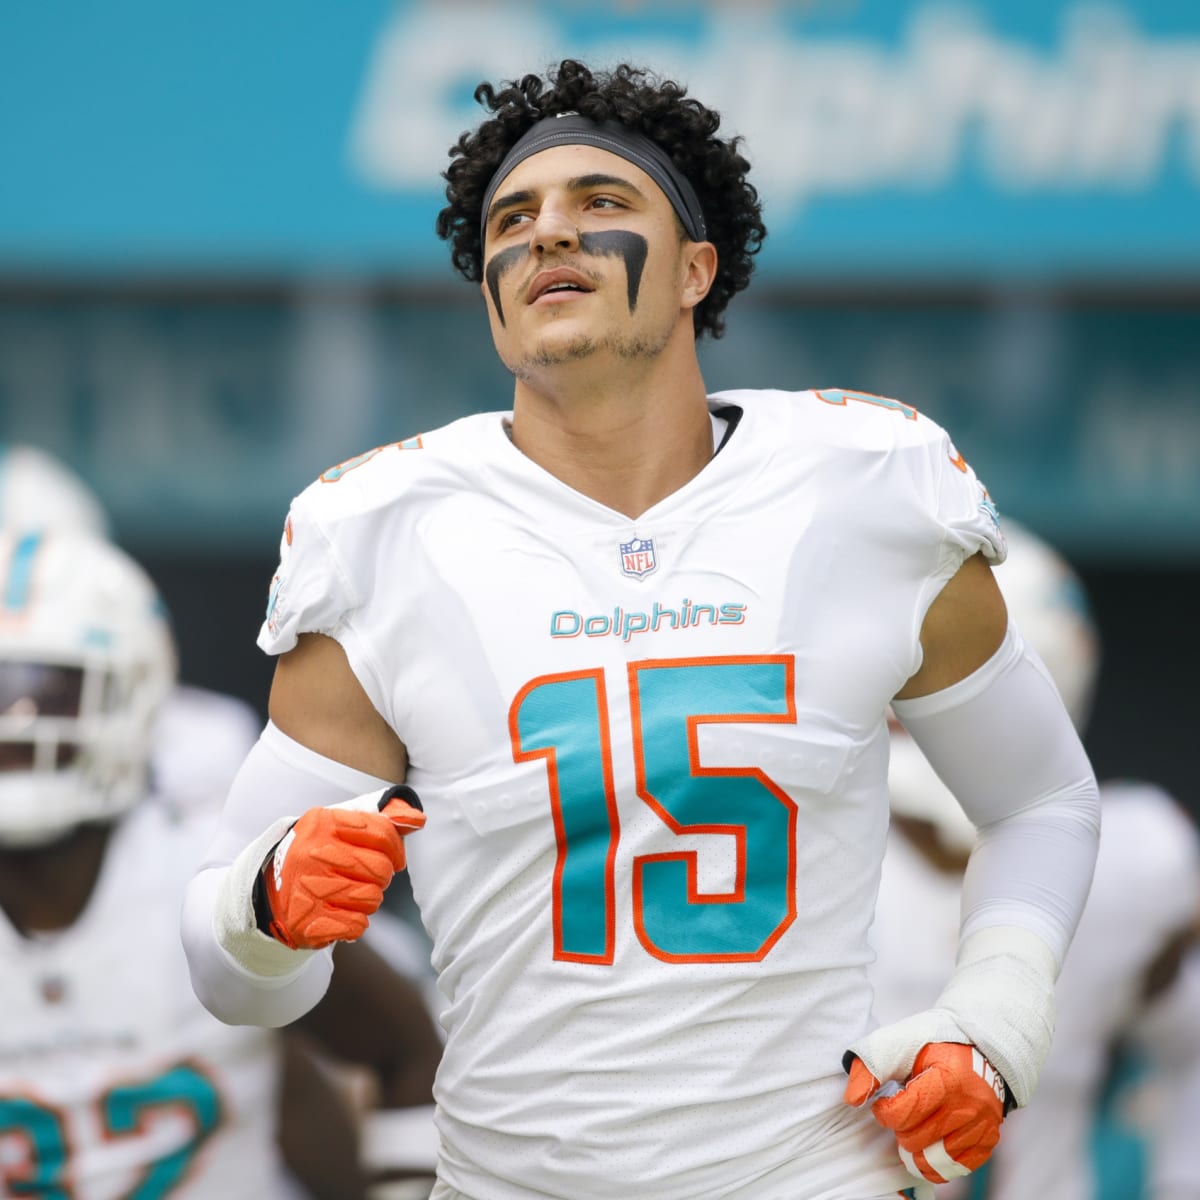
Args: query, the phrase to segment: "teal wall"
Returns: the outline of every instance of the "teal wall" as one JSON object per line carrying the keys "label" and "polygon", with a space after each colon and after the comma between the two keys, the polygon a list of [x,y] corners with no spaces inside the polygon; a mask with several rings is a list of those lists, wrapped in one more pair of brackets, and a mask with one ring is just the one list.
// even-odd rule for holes
{"label": "teal wall", "polygon": [[[0,440],[41,444],[76,466],[103,496],[123,537],[147,548],[191,547],[253,553],[274,546],[289,498],[326,467],[374,445],[414,434],[474,410],[508,407],[512,382],[495,360],[477,292],[463,283],[456,299],[381,298],[345,288],[202,296],[73,295],[0,301]],[[897,396],[945,424],[1005,511],[1026,519],[1081,561],[1200,563],[1200,305],[1171,302],[1062,303],[985,295],[948,299],[755,297],[753,290],[734,302],[727,336],[701,351],[710,388],[838,386]]]}
{"label": "teal wall", "polygon": [[108,0],[98,3],[12,3],[0,6],[0,271],[191,273],[350,271],[442,279],[445,259],[432,231],[448,146],[481,115],[470,96],[477,81],[517,76],[565,55],[645,62],[677,77],[724,114],[726,130],[744,136],[774,231],[764,271],[773,277],[898,278],[1181,278],[1200,270],[1200,118],[1193,87],[1200,70],[1200,7],[1191,0],[752,0],[723,2],[562,0],[254,0]]}

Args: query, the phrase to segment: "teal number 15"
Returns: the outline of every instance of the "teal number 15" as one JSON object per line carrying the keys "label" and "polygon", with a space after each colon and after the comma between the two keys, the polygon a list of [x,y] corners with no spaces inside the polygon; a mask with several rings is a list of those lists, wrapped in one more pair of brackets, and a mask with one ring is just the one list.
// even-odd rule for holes
{"label": "teal number 15", "polygon": [[[633,857],[633,919],[638,940],[651,955],[668,962],[752,961],[764,958],[795,918],[796,803],[757,766],[705,767],[700,761],[698,730],[704,724],[796,723],[792,655],[646,660],[628,664],[632,746],[637,794],[674,834],[732,836],[736,850],[735,882],[729,892],[706,893],[699,890],[697,853],[689,848]],[[515,761],[545,760],[557,849],[553,886],[554,958],[569,961],[612,964],[615,940],[615,873],[620,830],[613,769],[613,745],[604,670],[596,669],[535,678],[522,688],[510,706],[509,723]]]}

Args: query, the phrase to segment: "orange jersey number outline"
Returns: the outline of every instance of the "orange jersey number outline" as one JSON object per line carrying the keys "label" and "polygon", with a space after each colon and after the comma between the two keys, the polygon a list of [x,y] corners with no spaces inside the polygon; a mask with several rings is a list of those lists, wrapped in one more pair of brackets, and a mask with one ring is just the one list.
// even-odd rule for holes
{"label": "orange jersey number outline", "polygon": [[[692,849],[634,857],[634,927],[641,945],[663,962],[758,961],[765,957],[795,919],[797,804],[757,766],[705,767],[700,762],[698,731],[701,724],[796,723],[793,655],[646,660],[628,664],[635,776],[638,796],[677,835],[716,835],[733,838],[737,862],[731,891],[705,894],[699,886],[697,853]],[[552,901],[555,959],[610,965],[615,941],[615,861],[620,830],[614,783],[613,752],[603,670],[537,677],[519,690],[510,707],[509,722],[514,761],[545,760],[557,849]]]}

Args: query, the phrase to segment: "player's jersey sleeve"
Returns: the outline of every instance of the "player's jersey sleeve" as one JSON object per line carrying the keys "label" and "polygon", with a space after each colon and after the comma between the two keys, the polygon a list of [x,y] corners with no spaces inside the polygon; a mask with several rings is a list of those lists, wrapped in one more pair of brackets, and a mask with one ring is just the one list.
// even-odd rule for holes
{"label": "player's jersey sleeve", "polygon": [[[937,544],[933,572],[942,584],[966,558],[980,552],[992,563],[1002,562],[1008,553],[997,510],[985,486],[942,426],[909,404],[882,396],[833,388],[799,393],[771,393],[787,401],[775,423],[792,427],[776,440],[790,443],[807,468],[818,473],[824,495],[838,497],[839,513],[856,522],[852,527],[858,543],[881,552],[889,564],[898,556],[908,556],[919,571],[931,568],[922,548]],[[735,403],[755,393],[721,393]]]}
{"label": "player's jersey sleeve", "polygon": [[280,562],[271,584],[267,610],[256,644],[267,653],[276,656],[294,648],[301,634],[316,633],[330,637],[342,646],[351,670],[375,707],[387,718],[390,698],[382,656],[390,643],[364,616],[364,608],[405,584],[397,566],[408,552],[409,543],[395,540],[394,531],[405,508],[404,484],[397,484],[386,459],[368,459],[356,473],[325,474],[293,501],[280,543]]}
{"label": "player's jersey sleeve", "polygon": [[[897,535],[896,548],[905,547],[916,570],[925,572],[916,592],[918,599],[913,630],[914,647],[926,612],[943,587],[968,558],[980,553],[992,566],[1004,562],[1007,548],[997,509],[986,488],[942,427],[922,415],[913,423],[895,427],[901,440],[893,457],[896,476],[883,501],[896,507],[891,520],[913,527]],[[932,559],[925,560],[925,546],[932,543]]]}
{"label": "player's jersey sleeve", "polygon": [[282,654],[293,648],[300,634],[324,634],[336,638],[348,613],[359,602],[311,502],[310,493],[306,492],[293,501],[280,540],[280,563],[272,581],[263,624],[258,633],[258,645],[269,654]]}
{"label": "player's jersey sleeve", "polygon": [[937,517],[943,529],[947,545],[961,551],[963,559],[981,552],[993,565],[1003,562],[1007,554],[1007,547],[1001,527],[998,511],[986,488],[955,446],[946,431],[934,426],[935,432],[930,441],[930,448],[935,460],[935,501]]}
{"label": "player's jersey sleeve", "polygon": [[281,536],[279,565],[271,583],[266,614],[257,639],[260,648],[272,655],[281,654],[295,647],[300,633],[315,632],[337,638],[350,611],[357,606],[358,598],[333,548],[329,536],[316,511],[312,489],[323,486],[318,482],[294,500]]}
{"label": "player's jersey sleeve", "polygon": [[855,448],[871,457],[853,469],[867,470],[877,454],[881,479],[879,488],[865,489],[872,511],[860,519],[858,539],[909,579],[907,586],[892,594],[900,605],[908,594],[916,599],[912,634],[914,651],[919,655],[919,631],[929,606],[966,559],[981,553],[991,565],[1003,562],[1008,552],[996,506],[984,485],[944,428],[918,411],[901,405],[902,417],[890,408],[882,412],[873,404],[848,405],[856,419],[853,427],[847,423],[847,437],[855,439]]}

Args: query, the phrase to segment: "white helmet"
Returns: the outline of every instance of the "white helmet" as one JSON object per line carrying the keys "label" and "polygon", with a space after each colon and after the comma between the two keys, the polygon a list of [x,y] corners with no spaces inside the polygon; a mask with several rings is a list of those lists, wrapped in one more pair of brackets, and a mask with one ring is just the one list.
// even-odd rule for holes
{"label": "white helmet", "polygon": [[[1003,525],[1008,546],[1007,560],[995,568],[995,576],[1012,620],[1027,643],[1044,662],[1077,728],[1083,730],[1091,706],[1099,665],[1099,640],[1080,577],[1050,545],[1023,526],[1006,519]],[[935,773],[905,729],[893,724],[890,743],[889,786],[892,812],[932,823],[947,849],[970,850],[976,832],[953,795]]]}
{"label": "white helmet", "polygon": [[21,531],[44,530],[66,530],[81,531],[100,537],[109,537],[109,519],[99,500],[81,479],[57,459],[37,448],[26,445],[7,445],[0,448],[0,526]]}
{"label": "white helmet", "polygon": [[127,555],[109,542],[79,533],[4,532],[0,532],[0,845],[33,846],[52,841],[80,824],[113,819],[145,796],[153,721],[176,676],[175,647],[164,608],[148,575]]}

